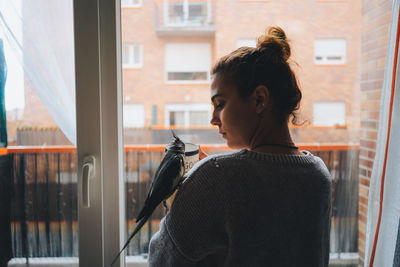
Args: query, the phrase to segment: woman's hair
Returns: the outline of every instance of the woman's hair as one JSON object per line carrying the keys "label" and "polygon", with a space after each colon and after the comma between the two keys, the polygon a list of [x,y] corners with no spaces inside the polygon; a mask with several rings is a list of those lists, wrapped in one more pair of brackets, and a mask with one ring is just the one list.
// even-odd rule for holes
{"label": "woman's hair", "polygon": [[247,47],[241,47],[220,59],[212,69],[211,74],[221,74],[224,81],[233,85],[237,88],[239,95],[243,98],[250,96],[257,86],[262,85],[267,87],[271,96],[273,104],[280,120],[287,122],[290,116],[293,116],[292,123],[297,125],[297,119],[296,112],[299,108],[299,104],[302,97],[295,75],[288,63],[291,54],[291,50],[285,32],[279,27],[270,27],[265,34],[261,35],[258,39],[257,48]]}

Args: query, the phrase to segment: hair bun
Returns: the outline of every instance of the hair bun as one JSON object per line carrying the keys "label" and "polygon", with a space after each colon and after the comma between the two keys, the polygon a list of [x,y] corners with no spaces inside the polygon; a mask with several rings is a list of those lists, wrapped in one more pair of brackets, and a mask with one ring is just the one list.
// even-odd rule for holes
{"label": "hair bun", "polygon": [[276,56],[280,59],[286,61],[290,58],[291,52],[289,44],[285,33],[282,28],[276,26],[268,28],[267,33],[262,35],[258,39],[257,47],[261,53],[266,53],[272,57]]}

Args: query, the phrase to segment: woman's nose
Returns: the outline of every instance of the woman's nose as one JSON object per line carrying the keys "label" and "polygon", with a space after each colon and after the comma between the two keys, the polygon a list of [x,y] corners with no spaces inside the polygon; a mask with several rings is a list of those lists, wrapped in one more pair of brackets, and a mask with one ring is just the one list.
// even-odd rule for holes
{"label": "woman's nose", "polygon": [[213,114],[211,119],[210,122],[211,125],[216,125],[216,126],[220,125],[220,121],[218,117]]}

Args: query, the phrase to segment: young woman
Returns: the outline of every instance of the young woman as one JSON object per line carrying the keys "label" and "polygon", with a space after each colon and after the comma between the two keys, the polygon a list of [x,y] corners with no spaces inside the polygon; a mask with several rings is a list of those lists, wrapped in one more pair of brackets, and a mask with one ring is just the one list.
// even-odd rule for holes
{"label": "young woman", "polygon": [[160,223],[160,231],[151,239],[149,261],[149,266],[328,266],[329,250],[331,181],[329,173],[321,159],[306,151],[299,151],[291,138],[288,126],[289,118],[295,123],[301,95],[295,76],[288,63],[290,55],[290,48],[283,29],[274,26],[258,39],[257,48],[242,47],[220,59],[212,71],[211,100],[214,108],[211,124],[218,126],[219,132],[227,142],[228,147],[240,150],[227,154],[210,156],[202,160],[187,174],[187,178],[179,189],[169,213]]}

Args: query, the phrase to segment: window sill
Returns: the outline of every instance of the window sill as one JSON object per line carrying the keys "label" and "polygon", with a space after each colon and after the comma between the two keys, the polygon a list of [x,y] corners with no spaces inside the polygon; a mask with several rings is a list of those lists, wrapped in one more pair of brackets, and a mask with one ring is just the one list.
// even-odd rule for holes
{"label": "window sill", "polygon": [[[79,257],[54,257],[48,258],[42,257],[44,258],[29,258],[29,266],[60,267],[79,267]],[[147,267],[148,265],[147,259],[141,256],[126,256],[126,267]],[[23,267],[27,266],[25,258],[14,258],[8,262],[8,267]]]}
{"label": "window sill", "polygon": [[[29,258],[29,266],[33,266],[56,267],[79,267],[79,261],[78,257],[53,257],[51,258]],[[330,264],[357,264],[359,259],[358,253],[330,253]],[[147,259],[141,256],[126,256],[126,267],[147,267],[148,265]],[[26,267],[26,258],[14,258],[8,263],[8,267]]]}

